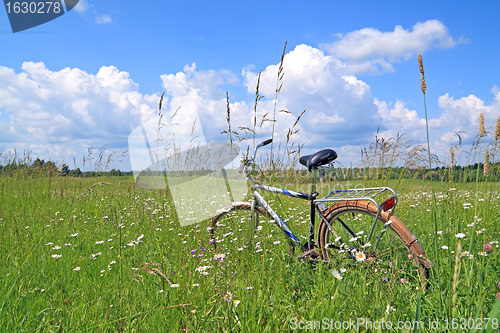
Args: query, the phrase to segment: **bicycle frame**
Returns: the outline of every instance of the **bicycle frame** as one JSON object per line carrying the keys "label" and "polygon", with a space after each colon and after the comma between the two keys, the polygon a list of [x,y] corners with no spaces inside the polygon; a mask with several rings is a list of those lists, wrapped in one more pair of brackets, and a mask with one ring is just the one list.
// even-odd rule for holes
{"label": "bicycle frame", "polygon": [[[317,212],[322,221],[324,221],[328,227],[335,236],[340,238],[324,215],[327,208],[325,203],[329,202],[350,201],[356,200],[373,202],[377,207],[377,213],[372,224],[368,238],[368,243],[373,235],[377,220],[382,210],[393,212],[397,204],[397,194],[391,188],[383,187],[336,190],[331,191],[328,195],[321,199],[315,199],[319,195],[316,191],[316,182],[317,170],[312,170],[313,175],[311,189],[311,193],[304,193],[266,185],[258,184],[253,177],[255,169],[255,157],[258,149],[272,142],[271,138],[258,145],[255,149],[252,161],[252,170],[249,179],[252,183],[251,191],[253,196],[251,212],[252,224],[254,227],[258,222],[258,215],[255,210],[256,205],[261,205],[272,217],[278,226],[288,237],[292,245],[300,247],[304,252],[313,249],[315,234],[314,227],[316,218],[315,213]],[[307,249],[297,237],[291,230],[288,224],[269,204],[258,191],[258,190],[285,195],[292,197],[310,201],[310,231]],[[377,196],[388,191],[391,193],[391,197],[380,204],[375,200]],[[383,228],[374,249],[378,247],[380,241],[387,228]],[[349,231],[354,238],[355,235],[343,221],[338,219],[345,229]]]}

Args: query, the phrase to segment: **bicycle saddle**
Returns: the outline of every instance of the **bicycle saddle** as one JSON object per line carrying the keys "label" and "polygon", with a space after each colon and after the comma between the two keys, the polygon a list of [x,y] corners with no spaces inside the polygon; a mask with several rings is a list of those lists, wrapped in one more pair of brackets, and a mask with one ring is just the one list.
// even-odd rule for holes
{"label": "bicycle saddle", "polygon": [[325,149],[310,155],[301,156],[299,161],[302,165],[306,166],[309,171],[316,169],[320,166],[327,164],[335,160],[338,156],[334,150],[330,149]]}

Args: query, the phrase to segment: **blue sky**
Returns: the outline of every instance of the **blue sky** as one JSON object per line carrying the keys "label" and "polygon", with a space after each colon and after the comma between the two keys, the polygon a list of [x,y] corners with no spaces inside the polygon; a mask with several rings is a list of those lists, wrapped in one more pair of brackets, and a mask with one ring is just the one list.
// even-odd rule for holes
{"label": "blue sky", "polygon": [[[217,140],[225,126],[225,95],[228,90],[234,124],[250,126],[257,73],[262,69],[261,92],[265,96],[259,105],[259,116],[272,111],[277,67],[286,41],[283,88],[278,98],[278,109],[286,108],[291,114],[280,113],[276,128],[278,141],[284,142],[288,130],[302,110],[308,109],[299,123],[300,132],[295,135],[296,142],[304,145],[305,152],[328,147],[336,149],[343,164],[359,164],[359,149],[370,144],[378,127],[382,135],[388,138],[402,132],[417,145],[425,142],[424,114],[417,55],[422,52],[425,66],[432,150],[446,160],[450,146],[459,142],[454,132],[461,131],[466,143],[470,144],[476,135],[479,113],[484,113],[487,127],[493,127],[500,112],[500,67],[498,63],[500,21],[496,18],[500,8],[498,1],[483,1],[480,6],[472,2],[441,1],[437,2],[367,1],[230,1],[81,1],[74,10],[46,24],[15,34],[11,33],[6,11],[0,8],[0,152],[31,150],[33,155],[73,165],[73,156],[79,165],[89,146],[98,149],[106,144],[107,151],[127,151],[127,139],[132,130],[155,115],[160,94],[165,91],[164,111],[168,113],[180,107],[184,114],[198,113],[207,140]],[[269,121],[259,131],[259,137],[265,138],[271,133]],[[127,155],[116,167],[130,169]]]}

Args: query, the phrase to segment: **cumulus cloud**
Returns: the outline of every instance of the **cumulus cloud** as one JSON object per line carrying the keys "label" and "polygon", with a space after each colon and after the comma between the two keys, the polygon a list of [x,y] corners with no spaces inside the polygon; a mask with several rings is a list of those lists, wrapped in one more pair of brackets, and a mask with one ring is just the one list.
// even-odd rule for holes
{"label": "cumulus cloud", "polygon": [[118,70],[115,66],[103,67],[94,75],[76,68],[65,68],[59,71],[51,71],[42,63],[24,62],[20,73],[16,73],[10,68],[0,67],[0,110],[8,116],[9,121],[1,123],[3,133],[9,133],[10,140],[2,140],[3,143],[10,141],[16,143],[16,147],[30,149],[34,147],[38,150],[43,144],[54,158],[67,159],[68,156],[60,156],[59,152],[71,150],[74,156],[81,156],[82,147],[99,147],[105,144],[119,148],[125,148],[126,139],[132,127],[154,114],[159,96],[140,94],[138,85],[130,78],[128,73]]}
{"label": "cumulus cloud", "polygon": [[449,31],[443,23],[437,20],[428,20],[428,21],[416,23],[412,28],[408,30],[399,25],[394,28],[394,31],[385,32],[372,28],[366,28],[343,34],[337,34],[337,41],[327,44],[322,44],[321,48],[338,58],[344,60],[347,66],[346,69],[349,73],[358,74],[373,72],[389,72],[393,71],[393,63],[408,59],[417,54],[433,48],[449,48],[455,46],[457,42],[449,33]]}
{"label": "cumulus cloud", "polygon": [[[404,133],[416,144],[424,143],[426,139],[424,116],[401,101],[382,101],[373,96],[369,85],[352,73],[361,73],[363,66],[382,68],[396,61],[402,61],[422,50],[437,47],[452,47],[456,42],[440,22],[434,20],[416,24],[410,31],[397,26],[393,32],[383,32],[373,29],[364,29],[343,35],[334,43],[317,48],[300,44],[285,54],[283,65],[283,80],[277,84],[279,64],[272,64],[263,69],[260,76],[259,92],[263,98],[258,101],[256,130],[259,139],[266,139],[271,136],[274,125],[276,143],[286,143],[288,131],[296,122],[302,111],[307,110],[296,126],[292,141],[304,144],[304,154],[327,147],[337,149],[344,164],[359,163],[359,148],[368,146],[379,126],[381,135],[388,138]],[[61,160],[80,155],[83,147],[108,145],[113,148],[126,148],[127,138],[132,130],[156,114],[159,96],[143,94],[128,73],[113,66],[103,66],[95,75],[76,68],[66,68],[53,72],[42,63],[25,62],[20,73],[0,65],[0,149],[22,146]],[[194,125],[202,129],[207,141],[223,141],[227,135],[220,133],[228,128],[226,90],[229,90],[229,104],[232,129],[243,135],[241,127],[252,128],[255,93],[259,72],[248,66],[238,74],[223,70],[199,70],[194,63],[185,67],[180,72],[161,75],[162,87],[166,90],[162,109],[167,118],[178,112],[174,120],[188,137]],[[487,124],[493,126],[500,111],[500,90],[494,87],[495,101],[489,105],[474,95],[456,99],[446,94],[437,100],[441,113],[430,121],[433,148],[445,152],[453,141],[455,131],[464,131],[475,137],[479,113],[484,113]],[[246,89],[248,95],[236,100],[232,98],[231,91],[235,86]],[[282,87],[275,105],[276,87],[283,83]],[[262,121],[273,118],[274,111],[278,122]],[[248,140],[241,143],[242,147],[252,143]]]}
{"label": "cumulus cloud", "polygon": [[[299,123],[302,132],[300,138],[311,148],[329,146],[336,147],[347,144],[357,144],[366,141],[367,135],[377,129],[374,123],[377,112],[369,86],[362,81],[353,76],[343,74],[343,65],[338,59],[318,49],[305,45],[298,45],[295,49],[286,54],[284,60],[284,76],[282,89],[278,97],[278,110],[285,109],[291,111],[292,115],[280,113],[277,124],[282,124],[279,130],[282,139],[286,134],[288,128],[295,122],[297,115],[306,108],[306,113]],[[273,96],[275,95],[278,70],[278,65],[270,65],[262,72],[260,89],[262,94],[268,97],[261,105],[261,112],[272,114],[274,106]],[[255,91],[258,73],[249,71],[243,71],[246,86],[249,92]]]}
{"label": "cumulus cloud", "polygon": [[[440,111],[438,117],[429,119],[429,128],[431,140],[431,151],[442,158],[448,155],[449,150],[452,145],[458,145],[460,140],[463,146],[470,146],[478,136],[479,114],[484,113],[486,127],[492,137],[493,129],[500,111],[500,92],[494,86],[492,90],[496,99],[489,105],[475,95],[471,95],[457,99],[451,97],[448,93],[439,97],[437,101]],[[408,109],[402,101],[398,100],[391,106],[387,102],[374,99],[378,109],[378,114],[381,125],[380,137],[388,138],[395,137],[399,134],[405,134],[407,139],[412,140],[413,144],[426,144],[425,114],[419,115],[416,110]]]}

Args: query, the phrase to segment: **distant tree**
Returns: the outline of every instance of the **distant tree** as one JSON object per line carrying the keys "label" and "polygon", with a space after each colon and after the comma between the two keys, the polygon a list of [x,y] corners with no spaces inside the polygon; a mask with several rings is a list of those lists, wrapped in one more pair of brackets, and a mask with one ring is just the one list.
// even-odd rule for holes
{"label": "distant tree", "polygon": [[79,169],[81,168],[77,168],[73,170],[72,169],[69,173],[69,176],[74,177],[81,177],[82,173],[83,172]]}

